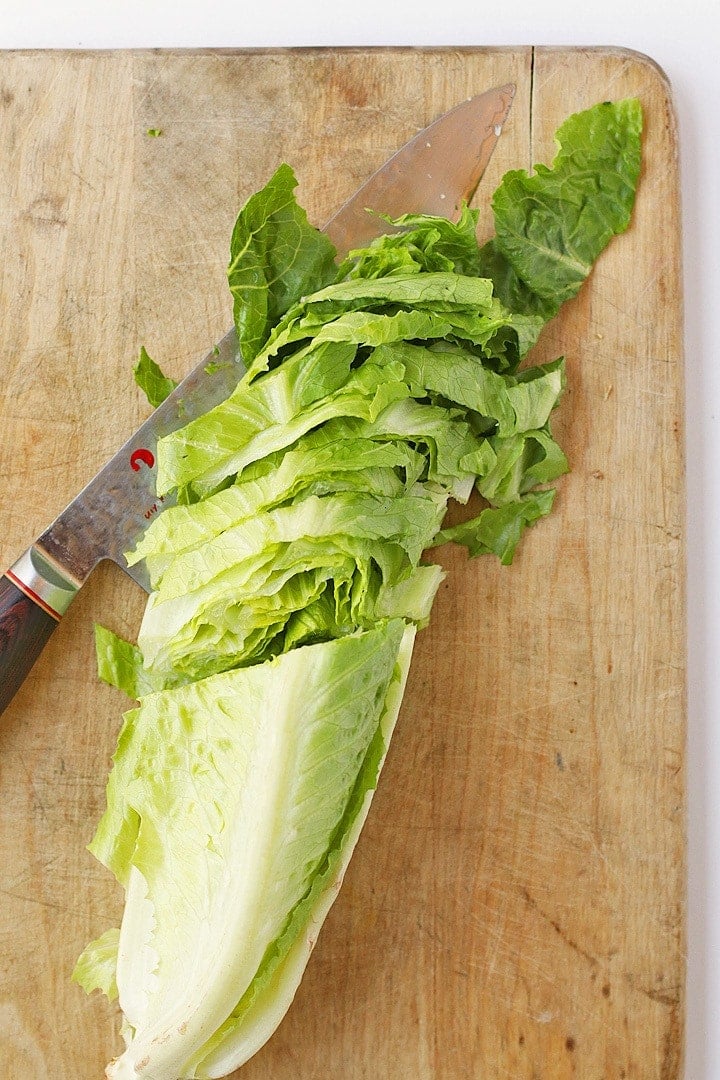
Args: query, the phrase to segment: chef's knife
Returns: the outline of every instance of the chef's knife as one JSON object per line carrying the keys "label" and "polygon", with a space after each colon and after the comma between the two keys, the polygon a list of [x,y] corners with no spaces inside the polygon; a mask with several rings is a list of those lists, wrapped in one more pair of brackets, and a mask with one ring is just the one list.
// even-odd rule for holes
{"label": "chef's knife", "polygon": [[[19,559],[0,578],[0,712],[8,705],[75,595],[98,562],[109,557],[147,590],[150,586],[142,563],[128,567],[122,554],[134,548],[150,521],[173,500],[155,495],[155,464],[158,439],[223,401],[232,391],[244,371],[234,329],[210,352]],[[507,84],[466,100],[417,134],[359,189],[324,228],[341,255],[391,228],[380,216],[366,213],[368,208],[393,217],[409,212],[436,214],[457,219],[462,203],[471,197],[494,150],[512,102],[515,87]]]}

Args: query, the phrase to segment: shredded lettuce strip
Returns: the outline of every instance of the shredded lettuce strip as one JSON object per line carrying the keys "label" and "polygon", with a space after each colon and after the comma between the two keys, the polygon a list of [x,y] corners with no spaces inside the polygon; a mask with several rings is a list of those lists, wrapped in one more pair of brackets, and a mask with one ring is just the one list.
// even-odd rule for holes
{"label": "shredded lettuce strip", "polygon": [[[175,1080],[222,1076],[241,1065],[267,1040],[288,1008],[365,819],[402,699],[415,632],[426,624],[443,572],[423,554],[448,541],[511,562],[524,531],[550,512],[556,494],[551,485],[569,466],[550,425],[565,384],[564,360],[520,367],[546,322],[579,288],[610,238],[628,227],[640,168],[641,111],[636,100],[602,104],[570,118],[558,132],[558,154],[552,167],[507,174],[493,198],[496,234],[481,247],[476,237],[477,212],[464,207],[458,222],[414,214],[394,220],[393,231],[335,265],[331,242],[311,226],[294,197],[295,177],[286,164],[242,208],[233,231],[228,278],[246,374],[228,400],[159,441],[158,494],[178,490],[178,501],[153,521],[127,562],[145,561],[153,587],[135,646],[102,626],[95,631],[100,676],[140,703],[125,717],[108,785],[107,807],[90,848],[127,891],[123,923],[85,948],[73,975],[82,986],[120,999],[126,1048],[106,1073],[115,1080]],[[155,401],[173,387],[143,350],[136,377]],[[442,527],[448,501],[468,504],[465,521]]]}

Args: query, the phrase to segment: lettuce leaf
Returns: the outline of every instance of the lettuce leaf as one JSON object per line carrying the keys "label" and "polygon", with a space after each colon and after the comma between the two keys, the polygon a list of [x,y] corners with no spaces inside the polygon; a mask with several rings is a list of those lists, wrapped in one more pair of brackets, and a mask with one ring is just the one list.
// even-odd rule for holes
{"label": "lettuce leaf", "polygon": [[136,700],[151,692],[166,688],[166,680],[161,677],[153,676],[145,667],[143,655],[139,647],[121,638],[108,628],[96,624],[95,629],[95,645],[98,675],[104,682],[121,690],[131,698]]}
{"label": "lettuce leaf", "polygon": [[263,345],[271,328],[299,297],[335,277],[334,248],[327,237],[309,224],[306,213],[295,201],[294,194],[297,181],[291,168],[283,163],[264,188],[250,198],[238,216],[232,234],[228,281],[234,304],[234,316],[242,359],[248,364]]}
{"label": "lettuce leaf", "polygon": [[495,554],[503,565],[512,563],[517,545],[526,528],[551,511],[555,495],[554,489],[547,489],[497,507],[488,507],[474,518],[439,531],[433,541],[432,547],[452,541],[465,545],[470,555]]}
{"label": "lettuce leaf", "polygon": [[172,506],[156,517],[133,551],[126,555],[130,566],[145,558],[155,581],[157,577],[154,567],[165,567],[169,555],[176,555],[216,536],[260,512],[270,510],[304,494],[320,494],[349,487],[373,494],[399,494],[418,477],[421,470],[420,454],[407,444],[377,442],[369,438],[351,437],[327,439],[327,426],[309,433],[284,454],[268,455],[269,469],[251,477],[249,467],[232,487],[225,488],[203,500],[201,510],[195,506]]}
{"label": "lettuce leaf", "polygon": [[[158,442],[158,493],[162,494],[191,484],[199,495],[212,494],[227,478],[237,476],[250,464],[276,451],[286,449],[302,436],[334,417],[357,417],[372,420],[391,402],[408,394],[407,388],[401,380],[402,370],[384,370],[371,360],[356,368],[351,368],[356,346],[346,343],[321,343],[297,354],[288,362],[250,385],[242,383],[225,402]],[[323,381],[314,389],[307,368],[320,372]]]}
{"label": "lettuce leaf", "polygon": [[148,354],[145,347],[141,347],[139,358],[134,368],[134,377],[137,384],[144,392],[151,406],[155,408],[161,404],[178,385],[173,379],[164,375],[158,364]]}
{"label": "lettuce leaf", "polygon": [[111,928],[87,946],[79,958],[72,973],[72,979],[76,982],[89,994],[98,989],[111,1001],[117,1000],[118,994],[116,976],[118,949],[120,933],[119,928]]}
{"label": "lettuce leaf", "polygon": [[392,231],[374,239],[367,247],[351,251],[339,267],[338,279],[387,277],[395,273],[450,272],[481,278],[478,256],[477,230],[479,211],[463,205],[458,222],[444,218],[418,214],[406,214],[395,219],[385,216],[386,222],[393,227]]}
{"label": "lettuce leaf", "polygon": [[616,103],[605,102],[568,118],[555,135],[559,151],[551,167],[537,164],[533,176],[522,170],[507,172],[492,199],[496,234],[479,268],[494,280],[496,292],[513,310],[552,317],[563,302],[575,296],[610,239],[628,228],[641,166],[642,111],[637,99],[627,99]]}

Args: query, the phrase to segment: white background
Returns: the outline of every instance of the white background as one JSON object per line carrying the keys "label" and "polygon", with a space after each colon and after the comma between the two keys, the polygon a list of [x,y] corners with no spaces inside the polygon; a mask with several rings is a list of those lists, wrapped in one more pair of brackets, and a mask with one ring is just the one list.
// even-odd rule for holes
{"label": "white background", "polygon": [[475,0],[354,0],[308,0],[285,5],[277,0],[220,0],[163,2],[159,0],[0,0],[0,48],[225,46],[230,47],[313,45],[613,45],[629,47],[650,55],[665,69],[673,86],[680,126],[685,266],[689,623],[689,734],[688,763],[690,868],[686,1080],[720,1080],[720,727],[716,722],[720,697],[720,604],[718,598],[720,554],[720,471],[715,467],[720,426],[720,53],[720,15],[712,15],[717,0],[577,0],[571,5],[558,0],[508,0],[495,6]]}

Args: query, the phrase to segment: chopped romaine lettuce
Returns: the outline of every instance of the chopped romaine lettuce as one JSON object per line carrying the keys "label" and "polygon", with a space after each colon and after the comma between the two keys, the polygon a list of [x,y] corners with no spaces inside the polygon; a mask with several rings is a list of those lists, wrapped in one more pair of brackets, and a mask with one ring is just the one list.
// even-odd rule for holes
{"label": "chopped romaine lettuce", "polygon": [[[107,1070],[113,1080],[221,1077],[241,1065],[269,1037],[288,1008],[365,818],[401,701],[416,629],[426,624],[443,571],[421,560],[426,551],[449,540],[509,563],[526,528],[550,512],[556,492],[547,486],[569,467],[549,425],[565,383],[564,360],[519,368],[545,323],[578,289],[611,236],[627,227],[639,173],[641,116],[638,102],[599,105],[568,120],[558,132],[559,153],[552,167],[507,174],[493,200],[497,234],[481,247],[476,237],[478,212],[464,208],[458,223],[415,214],[396,219],[392,231],[334,265],[332,244],[312,227],[294,197],[295,177],[285,164],[242,209],[233,232],[228,276],[246,375],[226,401],[159,442],[158,493],[178,491],[178,503],[154,519],[128,562],[144,560],[153,585],[136,646],[99,627],[96,639],[100,676],[140,702],[125,718],[108,786],[107,808],[90,849],[126,887],[123,924],[86,948],[74,973],[81,986],[119,996],[127,1050]],[[467,503],[474,489],[482,502],[464,522],[442,528],[448,500]],[[159,373],[144,352],[142,379],[156,392]]]}

